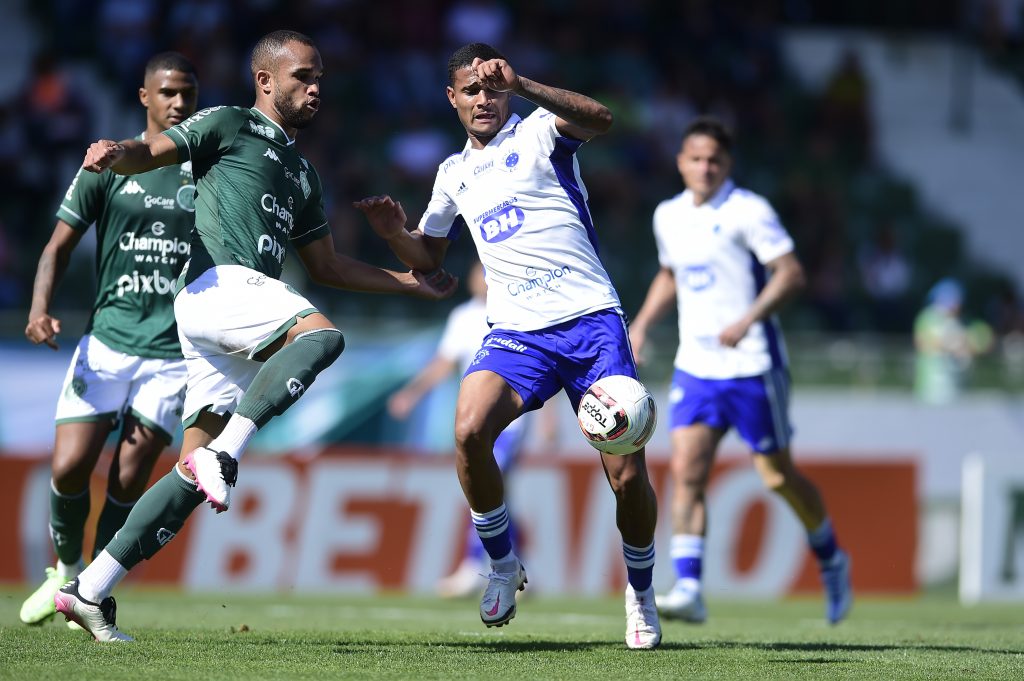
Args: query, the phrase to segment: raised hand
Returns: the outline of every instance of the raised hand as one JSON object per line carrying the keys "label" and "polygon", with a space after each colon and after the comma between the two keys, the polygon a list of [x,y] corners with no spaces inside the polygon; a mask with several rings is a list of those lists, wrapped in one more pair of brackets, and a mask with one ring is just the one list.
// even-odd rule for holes
{"label": "raised hand", "polygon": [[386,240],[391,239],[405,229],[406,215],[400,203],[393,200],[389,195],[368,197],[353,203],[353,206],[363,212],[376,234]]}
{"label": "raised hand", "polygon": [[123,156],[125,152],[124,146],[116,142],[109,140],[100,140],[90,145],[88,149],[82,165],[82,168],[90,172],[99,173],[117,163]]}
{"label": "raised hand", "polygon": [[57,350],[58,346],[56,339],[57,334],[59,334],[61,329],[61,323],[59,319],[51,317],[49,314],[43,313],[31,319],[30,320],[25,330],[25,335],[32,343],[37,344],[44,343],[52,349]]}
{"label": "raised hand", "polygon": [[474,58],[471,68],[482,87],[497,92],[513,91],[519,87],[519,77],[505,59],[493,59],[485,61],[479,58]]}

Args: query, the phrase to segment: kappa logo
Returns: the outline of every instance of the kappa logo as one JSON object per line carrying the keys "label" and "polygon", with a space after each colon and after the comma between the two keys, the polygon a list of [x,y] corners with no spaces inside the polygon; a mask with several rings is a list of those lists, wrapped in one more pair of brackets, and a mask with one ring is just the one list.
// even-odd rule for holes
{"label": "kappa logo", "polygon": [[156,538],[160,546],[164,546],[176,536],[176,533],[169,530],[165,528],[161,527],[156,533]]}
{"label": "kappa logo", "polygon": [[456,196],[458,196],[468,191],[468,188],[464,182],[462,182],[458,188],[456,192]]}
{"label": "kappa logo", "polygon": [[129,194],[130,195],[147,193],[146,191],[136,180],[132,179],[127,182],[120,192],[121,195]]}
{"label": "kappa logo", "polygon": [[298,399],[305,392],[305,386],[296,378],[293,377],[288,379],[286,385],[289,392],[294,399]]}
{"label": "kappa logo", "polygon": [[280,159],[274,150],[267,148],[267,149],[263,156],[269,158],[278,163],[281,163]]}

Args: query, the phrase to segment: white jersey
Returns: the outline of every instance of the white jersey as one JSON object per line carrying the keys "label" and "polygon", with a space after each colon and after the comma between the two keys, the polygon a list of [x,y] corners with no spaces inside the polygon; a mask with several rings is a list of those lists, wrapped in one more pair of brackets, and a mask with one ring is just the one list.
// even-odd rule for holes
{"label": "white jersey", "polygon": [[473,149],[469,141],[462,152],[447,158],[439,167],[429,205],[418,226],[428,236],[455,238],[464,226],[470,230],[487,277],[487,318],[495,328],[529,331],[549,327],[598,310],[621,306],[617,294],[597,253],[597,242],[575,153],[583,142],[559,135],[555,126],[556,116],[540,108],[524,120],[514,114],[484,149]]}
{"label": "white jersey", "polygon": [[694,205],[693,194],[688,190],[660,204],[655,211],[653,220],[660,265],[673,271],[676,284],[680,340],[674,367],[700,378],[727,379],[763,374],[773,368],[785,368],[787,361],[781,331],[775,317],[755,324],[735,348],[724,346],[717,340],[721,331],[744,315],[765,285],[768,274],[764,264],[793,250],[793,242],[768,202],[757,194],[737,187],[729,179],[713,197],[699,207]]}
{"label": "white jersey", "polygon": [[487,323],[486,304],[475,297],[452,309],[447,319],[437,351],[440,356],[457,364],[463,374],[481,348],[483,340],[490,330]]}

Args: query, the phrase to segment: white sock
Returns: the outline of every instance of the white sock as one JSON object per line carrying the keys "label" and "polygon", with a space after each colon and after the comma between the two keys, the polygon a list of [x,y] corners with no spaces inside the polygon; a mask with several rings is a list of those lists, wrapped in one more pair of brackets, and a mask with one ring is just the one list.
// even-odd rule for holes
{"label": "white sock", "polygon": [[107,551],[103,550],[79,576],[79,594],[87,600],[98,604],[104,599],[108,597],[113,589],[127,574],[128,570],[115,560]]}
{"label": "white sock", "polygon": [[500,559],[496,560],[491,559],[491,565],[494,572],[503,573],[513,573],[517,571],[519,566],[519,560],[514,551],[510,551],[507,555]]}
{"label": "white sock", "polygon": [[256,424],[251,420],[236,413],[231,416],[222,433],[213,440],[207,447],[217,452],[226,452],[229,456],[237,461],[241,458],[248,443],[258,430]]}
{"label": "white sock", "polygon": [[70,581],[77,577],[82,570],[82,562],[80,561],[73,564],[66,564],[58,560],[56,566],[57,574],[66,581]]}

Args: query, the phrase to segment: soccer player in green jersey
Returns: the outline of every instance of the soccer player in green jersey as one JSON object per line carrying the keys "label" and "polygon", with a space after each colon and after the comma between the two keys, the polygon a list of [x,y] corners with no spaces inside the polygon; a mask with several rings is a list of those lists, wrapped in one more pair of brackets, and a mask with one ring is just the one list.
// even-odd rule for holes
{"label": "soccer player in green jersey", "polygon": [[[57,225],[39,260],[26,334],[30,341],[56,349],[62,321],[49,313],[52,299],[72,252],[92,223],[96,223],[98,288],[89,324],[75,351],[58,402],[50,490],[50,533],[57,556],[57,565],[46,569],[46,580],[22,605],[19,618],[26,624],[41,624],[54,616],[56,591],[82,569],[84,527],[90,510],[89,480],[107,437],[120,422],[121,428],[109,473],[106,497],[96,531],[93,554],[102,549],[124,522],[137,499],[142,495],[158,455],[169,443],[181,417],[186,371],[174,319],[171,286],[189,256],[189,235],[194,222],[194,187],[190,163],[160,168],[131,179],[107,171],[97,174],[78,172],[64,196],[57,213]],[[146,129],[136,140],[151,139],[196,112],[197,82],[194,66],[178,53],[168,52],[156,55],[147,62],[139,98],[147,113]]]}
{"label": "soccer player in green jersey", "polygon": [[190,161],[196,178],[196,220],[190,258],[177,283],[174,307],[188,374],[184,410],[184,441],[179,464],[145,493],[113,540],[78,578],[62,587],[55,597],[57,609],[102,641],[132,640],[117,629],[112,589],[137,563],[149,558],[174,537],[192,511],[206,499],[219,512],[228,510],[237,474],[237,462],[255,431],[296,402],[317,376],[341,354],[344,344],[341,332],[296,291],[279,280],[287,244],[291,244],[315,282],[340,289],[407,294],[436,300],[453,293],[455,281],[443,273],[430,278],[418,272],[393,273],[336,253],[325,215],[320,178],[294,146],[295,133],[309,124],[319,109],[322,61],[311,39],[293,31],[276,31],[261,38],[253,50],[251,64],[257,99],[253,108],[221,107],[206,109],[157,136],[144,140],[98,141],[89,148],[82,168],[93,173],[109,168],[120,174],[142,173],[161,166]]}

